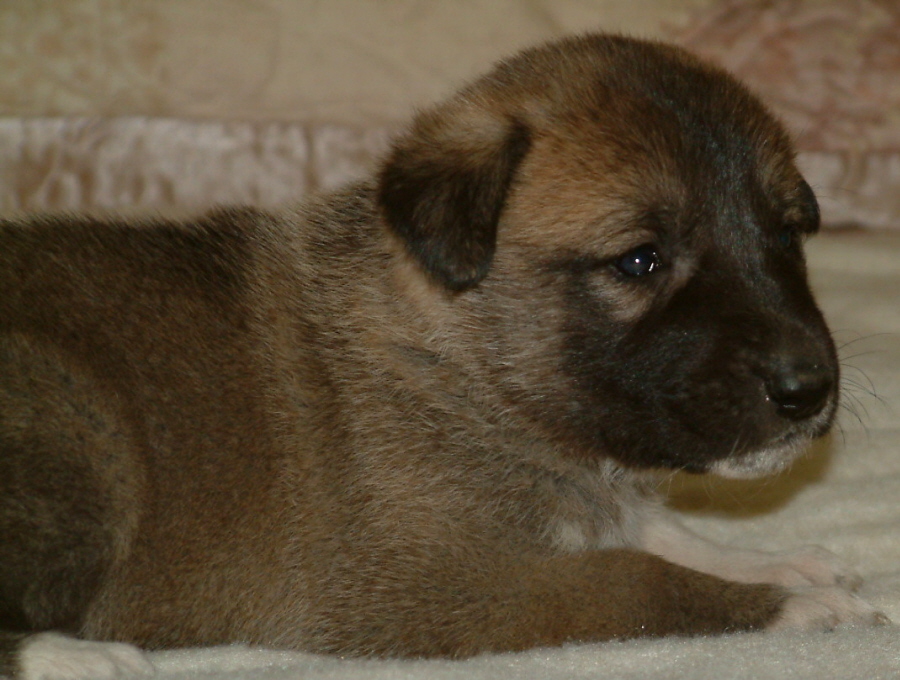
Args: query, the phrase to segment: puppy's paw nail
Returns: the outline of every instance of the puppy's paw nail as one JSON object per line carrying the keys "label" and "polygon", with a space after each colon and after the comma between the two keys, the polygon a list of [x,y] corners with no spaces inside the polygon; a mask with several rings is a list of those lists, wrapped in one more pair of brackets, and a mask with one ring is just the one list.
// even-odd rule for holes
{"label": "puppy's paw nail", "polygon": [[863,581],[862,577],[854,573],[848,573],[844,574],[837,575],[836,584],[851,592],[857,591],[862,585]]}
{"label": "puppy's paw nail", "polygon": [[879,611],[874,613],[873,617],[872,626],[884,626],[893,625],[892,621],[887,615]]}

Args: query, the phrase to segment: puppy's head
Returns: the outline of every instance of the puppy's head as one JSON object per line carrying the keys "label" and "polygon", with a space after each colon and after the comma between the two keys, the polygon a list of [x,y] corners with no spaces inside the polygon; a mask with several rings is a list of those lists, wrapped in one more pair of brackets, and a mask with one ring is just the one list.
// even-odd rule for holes
{"label": "puppy's head", "polygon": [[820,226],[815,196],[796,169],[787,135],[760,103],[732,78],[675,48],[612,36],[587,36],[540,47],[504,63],[449,102],[419,116],[408,134],[397,142],[380,176],[379,198],[387,223],[433,285],[447,291],[459,322],[458,350],[504,399],[503,407],[574,457],[609,456],[629,466],[675,468],[743,476],[768,473],[786,466],[809,439],[827,431],[836,409],[838,372],[834,346],[807,284],[801,240]]}

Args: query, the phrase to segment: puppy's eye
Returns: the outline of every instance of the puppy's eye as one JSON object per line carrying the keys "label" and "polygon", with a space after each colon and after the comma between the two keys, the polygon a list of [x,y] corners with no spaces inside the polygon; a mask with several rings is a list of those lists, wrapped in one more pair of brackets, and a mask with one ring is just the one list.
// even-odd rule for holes
{"label": "puppy's eye", "polygon": [[661,267],[661,259],[656,247],[651,244],[644,244],[626,253],[613,262],[616,268],[621,274],[630,277],[643,277],[655,272]]}
{"label": "puppy's eye", "polygon": [[785,249],[789,249],[800,243],[803,233],[799,228],[793,225],[784,225],[778,233],[777,237],[779,245]]}

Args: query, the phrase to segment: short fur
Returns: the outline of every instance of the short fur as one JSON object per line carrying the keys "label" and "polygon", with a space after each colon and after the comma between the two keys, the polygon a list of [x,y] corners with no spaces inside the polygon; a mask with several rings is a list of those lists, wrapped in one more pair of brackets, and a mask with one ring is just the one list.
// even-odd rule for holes
{"label": "short fur", "polygon": [[52,629],[99,641],[128,641],[149,648],[234,642],[356,655],[451,656],[646,635],[688,635],[879,618],[840,587],[853,579],[820,555],[787,563],[793,579],[760,577],[759,559],[744,571],[665,523],[653,494],[655,469],[754,475],[780,470],[830,425],[837,402],[838,371],[834,345],[807,285],[800,237],[819,228],[815,198],[795,167],[787,135],[759,102],[727,75],[670,46],[596,34],[528,50],[416,120],[385,159],[376,177],[286,211],[219,210],[195,219],[133,221],[69,216],[34,217],[0,223],[0,622],[0,668],[12,673],[24,635]]}

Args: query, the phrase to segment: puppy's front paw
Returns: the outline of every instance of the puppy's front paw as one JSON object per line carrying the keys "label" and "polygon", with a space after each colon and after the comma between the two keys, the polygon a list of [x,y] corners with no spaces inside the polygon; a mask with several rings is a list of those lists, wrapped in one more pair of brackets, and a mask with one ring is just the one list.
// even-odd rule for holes
{"label": "puppy's front paw", "polygon": [[840,626],[854,624],[871,626],[886,625],[891,623],[887,616],[860,598],[839,587],[833,586],[795,588],[790,590],[779,617],[768,626],[770,630],[796,629],[807,630],[831,630]]}
{"label": "puppy's front paw", "polygon": [[25,680],[113,680],[118,678],[154,675],[154,669],[139,649],[127,644],[85,641],[54,633],[40,633],[28,638],[19,652],[19,677]]}
{"label": "puppy's front paw", "polygon": [[838,586],[849,591],[855,591],[862,585],[862,579],[856,571],[834,553],[817,546],[807,546],[796,551],[776,553],[769,564],[764,566],[761,580],[791,588],[807,586]]}

